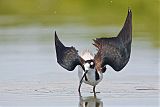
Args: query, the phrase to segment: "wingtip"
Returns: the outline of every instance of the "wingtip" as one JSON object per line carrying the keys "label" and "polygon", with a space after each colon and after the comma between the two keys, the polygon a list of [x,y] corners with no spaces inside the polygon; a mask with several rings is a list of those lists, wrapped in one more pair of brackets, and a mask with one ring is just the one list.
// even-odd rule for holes
{"label": "wingtip", "polygon": [[57,34],[55,30],[55,43],[57,43],[58,39],[59,41]]}
{"label": "wingtip", "polygon": [[60,41],[56,32],[55,30],[55,44],[56,46],[61,45],[59,46],[64,46],[61,41]]}
{"label": "wingtip", "polygon": [[128,13],[131,13],[132,11],[132,10],[129,6],[128,8]]}
{"label": "wingtip", "polygon": [[57,37],[57,34],[55,30],[55,37]]}
{"label": "wingtip", "polygon": [[55,30],[55,40],[58,40],[59,39]]}
{"label": "wingtip", "polygon": [[128,13],[127,18],[131,18],[132,16],[132,10],[129,6],[128,9]]}

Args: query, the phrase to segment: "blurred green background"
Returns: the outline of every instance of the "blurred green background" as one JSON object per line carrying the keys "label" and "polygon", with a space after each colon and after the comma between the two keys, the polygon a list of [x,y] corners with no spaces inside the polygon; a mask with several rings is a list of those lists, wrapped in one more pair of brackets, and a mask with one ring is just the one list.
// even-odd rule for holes
{"label": "blurred green background", "polygon": [[[159,4],[159,0],[0,0],[0,27],[16,26],[23,25],[23,26],[28,25],[34,25],[51,26],[55,26],[67,24],[80,24],[94,27],[101,26],[121,26],[124,22],[127,12],[128,7],[132,8],[133,14],[133,29],[134,37],[139,36],[150,36],[151,41],[154,42],[155,47],[159,46],[159,39],[158,41],[159,33],[159,19],[158,15],[160,14]],[[141,32],[146,32],[150,34],[145,35],[141,35]]]}

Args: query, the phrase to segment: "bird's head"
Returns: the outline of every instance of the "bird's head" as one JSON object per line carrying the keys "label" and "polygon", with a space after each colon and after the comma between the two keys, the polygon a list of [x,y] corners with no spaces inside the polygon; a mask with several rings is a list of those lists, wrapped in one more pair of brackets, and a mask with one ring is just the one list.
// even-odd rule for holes
{"label": "bird's head", "polygon": [[94,69],[95,68],[95,64],[94,60],[86,60],[83,65],[84,65],[85,72],[86,71],[90,69]]}

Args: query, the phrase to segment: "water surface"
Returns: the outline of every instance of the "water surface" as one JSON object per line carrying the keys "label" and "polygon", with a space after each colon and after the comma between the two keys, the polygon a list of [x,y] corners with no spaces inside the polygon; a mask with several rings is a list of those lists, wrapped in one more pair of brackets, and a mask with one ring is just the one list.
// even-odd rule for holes
{"label": "water surface", "polygon": [[96,37],[107,36],[115,36],[119,31],[120,27],[116,26],[108,26],[94,27],[82,25],[64,25],[62,26],[51,27],[41,26],[30,26],[8,27],[1,27],[0,30],[0,106],[46,106],[69,107],[84,107],[85,103],[89,106],[98,105],[101,107],[118,107],[122,106],[145,107],[158,107],[158,95],[159,91],[158,84],[158,66],[159,56],[158,52],[159,48],[154,46],[154,41],[151,41],[149,37],[143,37],[143,35],[150,33],[146,32],[141,32],[141,37],[136,37],[133,33],[133,38],[131,58],[129,62],[125,68],[120,72],[115,72],[111,67],[107,66],[107,70],[101,83],[98,85],[96,90],[102,93],[97,94],[97,98],[93,98],[93,94],[91,93],[92,87],[87,85],[83,84],[82,89],[82,98],[79,98],[77,89],[79,80],[77,74],[77,68],[72,72],[68,72],[56,63],[56,59],[54,45],[54,31],[57,30],[58,35],[61,40],[65,45],[69,46],[73,45],[81,52],[85,49],[89,49],[95,53],[96,53],[96,49],[92,45],[92,40]]}

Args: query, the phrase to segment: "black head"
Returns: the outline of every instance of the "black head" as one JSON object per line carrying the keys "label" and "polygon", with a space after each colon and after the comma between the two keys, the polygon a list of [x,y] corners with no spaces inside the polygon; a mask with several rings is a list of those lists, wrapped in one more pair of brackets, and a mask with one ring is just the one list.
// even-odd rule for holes
{"label": "black head", "polygon": [[86,64],[90,65],[89,66],[89,68],[94,69],[95,68],[95,64],[94,60],[86,60],[85,63]]}

